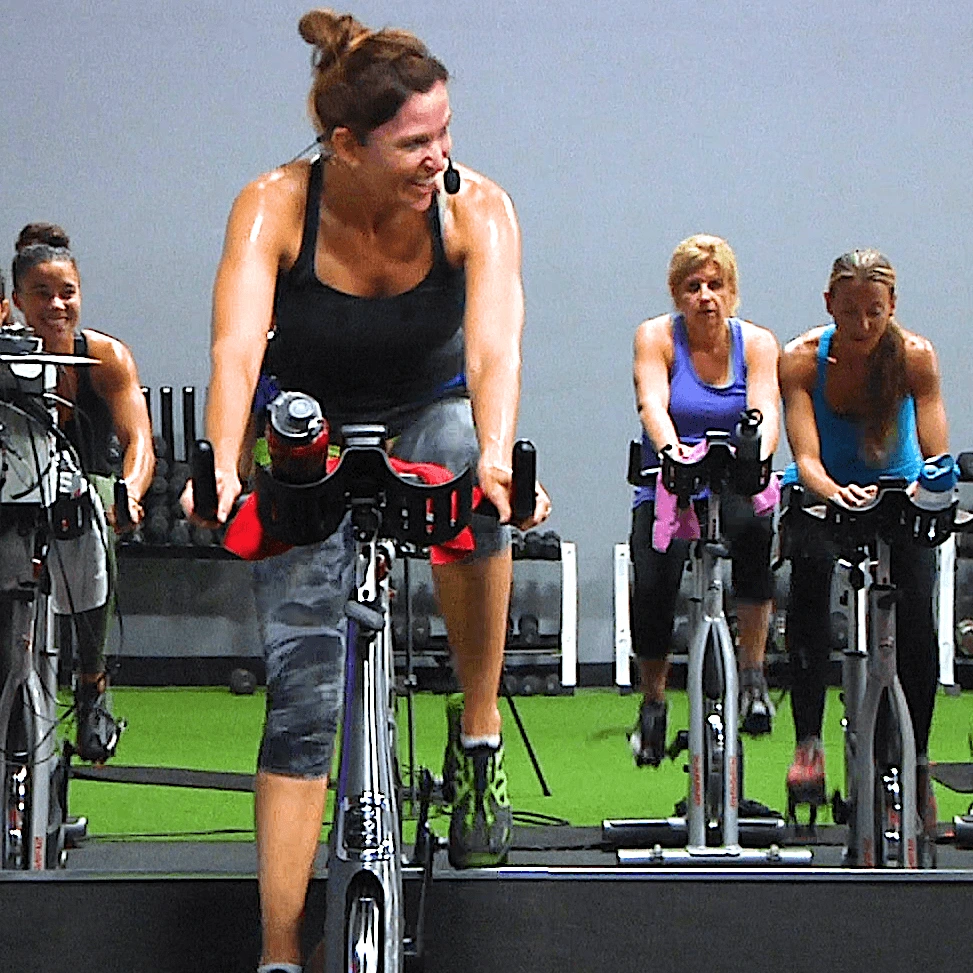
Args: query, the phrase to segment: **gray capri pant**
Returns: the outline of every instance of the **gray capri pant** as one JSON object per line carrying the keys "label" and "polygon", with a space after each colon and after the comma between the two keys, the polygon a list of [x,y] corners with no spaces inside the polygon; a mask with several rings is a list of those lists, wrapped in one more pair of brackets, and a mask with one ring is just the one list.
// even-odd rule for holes
{"label": "gray capri pant", "polygon": [[[353,536],[347,516],[337,531],[322,543],[294,548],[282,554],[253,564],[253,579],[257,615],[263,641],[267,681],[267,706],[264,732],[258,762],[259,770],[307,779],[323,778],[329,774],[343,698],[345,605],[353,586]],[[475,471],[479,456],[470,400],[464,398],[444,399],[417,410],[393,444],[391,454],[403,460],[437,463],[457,474],[470,465]],[[475,548],[470,561],[503,551],[510,543],[509,527],[476,525]]]}

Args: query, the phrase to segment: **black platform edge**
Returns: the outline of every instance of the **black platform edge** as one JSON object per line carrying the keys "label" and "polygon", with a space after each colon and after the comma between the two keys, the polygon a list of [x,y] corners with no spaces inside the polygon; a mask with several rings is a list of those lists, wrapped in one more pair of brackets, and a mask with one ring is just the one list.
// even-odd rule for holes
{"label": "black platform edge", "polygon": [[[923,969],[962,969],[969,960],[973,938],[963,918],[973,884],[973,872],[706,870],[547,868],[529,867],[437,875],[428,897],[426,973],[520,973],[562,973],[566,971],[684,973],[686,969],[739,970],[755,973],[880,969],[885,973]],[[55,973],[188,973],[199,970],[253,973],[259,949],[258,890],[254,878],[211,876],[93,876],[62,872],[0,877],[0,931],[4,970]],[[309,890],[305,920],[309,944],[323,927],[325,880],[314,879]],[[407,908],[414,908],[420,882],[410,877],[406,881]]]}

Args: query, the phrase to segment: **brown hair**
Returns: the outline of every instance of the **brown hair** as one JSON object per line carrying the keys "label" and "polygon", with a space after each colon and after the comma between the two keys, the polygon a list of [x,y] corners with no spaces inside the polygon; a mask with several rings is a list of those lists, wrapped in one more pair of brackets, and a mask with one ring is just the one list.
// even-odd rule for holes
{"label": "brown hair", "polygon": [[29,246],[36,244],[43,244],[53,248],[62,249],[70,249],[70,243],[68,235],[62,227],[56,224],[45,222],[34,222],[24,226],[18,236],[14,249],[18,252]]}
{"label": "brown hair", "polygon": [[[867,461],[879,465],[889,453],[901,403],[908,393],[905,345],[902,329],[894,317],[889,321],[884,333],[870,356],[866,395],[869,411],[865,418],[863,444]],[[886,285],[892,298],[895,294],[896,274],[888,258],[876,249],[851,250],[834,260],[828,282],[827,292],[833,296],[836,285],[843,280],[880,283]]]}
{"label": "brown hair", "polygon": [[668,283],[670,294],[675,303],[679,287],[688,277],[710,261],[716,263],[725,279],[725,285],[732,295],[729,311],[731,315],[736,313],[739,306],[738,277],[736,258],[732,249],[726,240],[716,236],[705,234],[696,234],[680,242],[671,255],[668,274]]}
{"label": "brown hair", "polygon": [[309,109],[323,141],[328,141],[336,127],[347,127],[363,145],[372,130],[392,119],[411,94],[428,92],[438,81],[448,81],[448,71],[427,49],[419,39],[407,31],[386,28],[378,31],[369,30],[350,14],[338,14],[329,9],[319,8],[305,13],[298,24],[301,37],[315,48],[313,59],[314,78],[309,97]]}

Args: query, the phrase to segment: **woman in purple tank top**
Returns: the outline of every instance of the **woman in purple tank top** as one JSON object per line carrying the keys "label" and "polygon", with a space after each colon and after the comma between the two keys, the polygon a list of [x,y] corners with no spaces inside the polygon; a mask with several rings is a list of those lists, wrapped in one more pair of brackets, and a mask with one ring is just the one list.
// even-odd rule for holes
{"label": "woman in purple tank top", "polygon": [[[712,428],[733,433],[742,409],[758,408],[763,415],[763,448],[766,456],[775,451],[779,435],[778,343],[770,331],[734,316],[739,303],[736,259],[725,239],[698,234],[678,244],[670,260],[668,284],[676,311],[644,321],[637,330],[634,345],[634,375],[637,405],[643,431],[643,454],[669,446],[683,455]],[[653,549],[654,492],[640,489],[635,496],[630,547],[634,570],[632,598],[632,641],[639,660],[643,701],[631,741],[637,764],[658,766],[665,752],[667,706],[665,692],[676,601],[689,543],[674,539],[665,553]],[[731,541],[733,584],[739,629],[742,730],[755,734],[769,732],[773,713],[763,669],[772,593],[770,565],[772,518],[755,516],[750,502],[728,495],[723,504],[724,527]]]}

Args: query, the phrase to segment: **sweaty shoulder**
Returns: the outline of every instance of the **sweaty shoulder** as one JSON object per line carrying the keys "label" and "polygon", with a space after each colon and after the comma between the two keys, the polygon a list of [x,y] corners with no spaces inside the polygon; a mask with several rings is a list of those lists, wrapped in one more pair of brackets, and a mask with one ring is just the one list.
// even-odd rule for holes
{"label": "sweaty shoulder", "polygon": [[927,387],[930,381],[938,381],[938,362],[936,353],[931,341],[920,335],[902,328],[910,388],[915,391]]}
{"label": "sweaty shoulder", "polygon": [[786,343],[780,357],[779,366],[780,383],[782,392],[786,392],[788,386],[801,385],[810,389],[816,380],[817,370],[817,357],[820,338],[827,326],[820,326],[804,333]]}
{"label": "sweaty shoulder", "polygon": [[88,356],[98,360],[99,365],[78,367],[92,369],[92,383],[96,390],[112,388],[116,388],[130,380],[137,375],[133,354],[121,340],[107,334],[89,329],[84,329],[83,333],[87,341]]}
{"label": "sweaty shoulder", "polygon": [[673,356],[672,315],[667,313],[644,321],[637,327],[634,342],[636,356],[643,355],[654,355],[661,356],[670,366]]}
{"label": "sweaty shoulder", "polygon": [[227,245],[230,249],[236,244],[252,244],[277,253],[282,264],[294,263],[299,249],[307,194],[310,164],[307,160],[298,160],[265,173],[246,185],[237,196],[230,214],[227,230]]}
{"label": "sweaty shoulder", "polygon": [[771,358],[776,361],[779,350],[779,345],[776,337],[769,329],[747,320],[741,320],[741,331],[748,360],[754,360],[754,356]]}
{"label": "sweaty shoulder", "polygon": [[516,246],[519,251],[520,239],[519,225],[511,198],[497,183],[485,176],[464,166],[456,165],[460,178],[460,190],[454,195],[444,194],[445,206],[444,237],[447,255],[451,263],[462,264],[470,254],[483,247]]}

